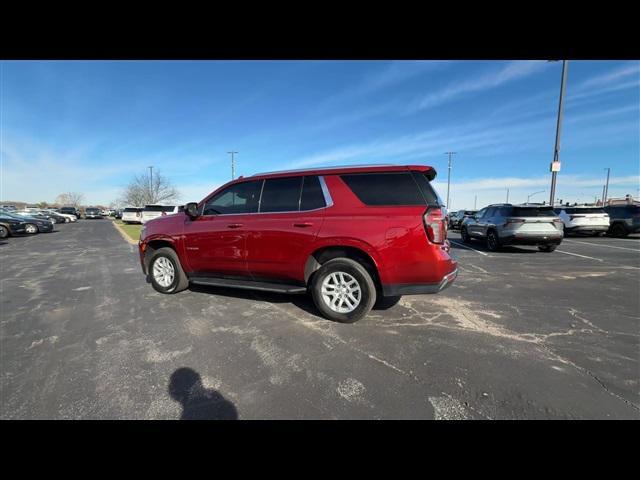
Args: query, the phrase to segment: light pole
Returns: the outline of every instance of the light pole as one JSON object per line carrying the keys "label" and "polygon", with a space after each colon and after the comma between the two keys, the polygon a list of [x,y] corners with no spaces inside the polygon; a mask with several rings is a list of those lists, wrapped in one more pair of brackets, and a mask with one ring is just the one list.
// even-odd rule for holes
{"label": "light pole", "polygon": [[555,200],[556,181],[557,173],[560,169],[560,161],[559,157],[561,129],[563,111],[564,95],[568,70],[568,61],[562,60],[562,73],[560,94],[559,101],[555,144],[553,161],[551,167],[552,176],[550,198],[550,205],[553,207]]}
{"label": "light pole", "polygon": [[446,206],[447,210],[450,210],[449,200],[450,198],[449,194],[450,192],[450,183],[451,169],[451,165],[452,155],[456,154],[458,152],[453,152],[449,151],[451,152],[445,152],[445,155],[448,155],[448,174],[447,193],[447,197]]}
{"label": "light pole", "polygon": [[607,175],[605,187],[603,193],[603,206],[604,206],[606,199],[608,195],[608,188],[610,172],[610,168],[605,168],[606,171],[607,169]]}
{"label": "light pole", "polygon": [[238,153],[237,151],[229,151],[228,154],[231,154],[231,164],[232,180],[236,179],[235,178],[235,159],[234,155]]}
{"label": "light pole", "polygon": [[504,202],[508,204],[509,202],[509,188],[507,188],[507,191],[506,202]]}
{"label": "light pole", "polygon": [[474,198],[474,210],[478,209],[477,208],[477,193]]}
{"label": "light pole", "polygon": [[155,201],[153,193],[153,179],[152,174],[153,166],[149,166],[150,174],[150,203],[154,203]]}
{"label": "light pole", "polygon": [[539,193],[543,193],[546,191],[544,190],[540,191],[538,191],[533,193],[529,195],[528,195],[527,199],[527,203],[529,203],[530,198],[534,195]]}

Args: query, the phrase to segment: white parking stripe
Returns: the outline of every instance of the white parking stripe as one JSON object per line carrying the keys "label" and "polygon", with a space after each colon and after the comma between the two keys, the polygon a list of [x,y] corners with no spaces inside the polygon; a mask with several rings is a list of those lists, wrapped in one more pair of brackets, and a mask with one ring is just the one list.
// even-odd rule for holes
{"label": "white parking stripe", "polygon": [[632,251],[636,252],[640,252],[640,250],[631,248],[614,246],[605,244],[601,244],[581,241],[571,240],[565,238],[563,241],[566,242],[584,244],[609,248],[619,249]]}
{"label": "white parking stripe", "polygon": [[564,251],[558,250],[554,250],[557,252],[566,254],[579,257],[595,260],[601,262],[604,260],[596,258],[588,256],[582,255]]}
{"label": "white parking stripe", "polygon": [[476,250],[466,245],[455,241],[450,239],[450,242],[462,247],[465,248],[469,249],[478,253],[485,256],[489,256],[488,255],[487,253]]}

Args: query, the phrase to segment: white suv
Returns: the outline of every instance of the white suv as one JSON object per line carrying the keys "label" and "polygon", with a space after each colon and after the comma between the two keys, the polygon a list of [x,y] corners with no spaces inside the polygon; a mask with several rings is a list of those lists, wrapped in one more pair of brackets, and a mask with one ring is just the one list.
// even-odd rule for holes
{"label": "white suv", "polygon": [[142,213],[142,208],[136,207],[127,207],[123,210],[121,219],[123,223],[127,224],[132,223],[142,223],[141,217]]}
{"label": "white suv", "polygon": [[174,214],[179,212],[179,207],[170,205],[146,205],[142,211],[141,221],[143,225],[148,221],[161,216]]}
{"label": "white suv", "polygon": [[570,206],[565,204],[564,206],[555,206],[554,212],[563,220],[565,234],[580,233],[595,235],[603,235],[608,231],[610,224],[609,216],[602,207],[597,207],[585,205],[581,206],[577,205]]}

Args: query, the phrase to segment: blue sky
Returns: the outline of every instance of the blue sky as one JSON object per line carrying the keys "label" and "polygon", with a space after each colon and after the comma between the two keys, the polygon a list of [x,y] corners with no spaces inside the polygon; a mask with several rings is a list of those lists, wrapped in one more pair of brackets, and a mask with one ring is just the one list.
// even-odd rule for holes
{"label": "blue sky", "polygon": [[[249,175],[263,171],[318,166],[371,163],[408,163],[433,165],[439,173],[435,183],[441,197],[446,197],[447,151],[455,151],[451,184],[451,208],[472,208],[476,194],[479,206],[505,200],[508,187],[511,201],[525,201],[528,194],[546,189],[531,200],[548,199],[561,69],[561,62],[529,61],[6,61],[0,62],[0,200],[53,201],[60,192],[82,191],[88,204],[110,204],[134,174],[146,173],[149,165],[167,175],[182,193],[182,201],[198,200],[231,177],[228,150],[237,150],[237,175]],[[610,196],[639,195],[640,153],[640,61],[570,61],[561,148],[562,171],[558,177],[558,198],[574,201],[591,201],[601,194],[607,167],[611,167]]]}

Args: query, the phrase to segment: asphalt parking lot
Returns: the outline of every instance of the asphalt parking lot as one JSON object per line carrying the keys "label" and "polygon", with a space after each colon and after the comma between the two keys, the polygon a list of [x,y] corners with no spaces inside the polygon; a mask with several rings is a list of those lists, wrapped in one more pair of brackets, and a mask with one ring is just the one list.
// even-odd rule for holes
{"label": "asphalt parking lot", "polygon": [[404,297],[396,307],[375,311],[357,324],[343,325],[320,318],[308,297],[197,287],[173,296],[157,294],[142,276],[135,246],[127,244],[108,220],[86,220],[57,226],[57,232],[0,241],[1,289],[1,419],[177,419],[181,418],[310,419],[640,419],[640,238],[567,238],[555,253],[543,253],[532,247],[514,248],[491,254],[479,244],[463,247],[456,232],[449,235],[462,272],[454,285],[439,295]]}

